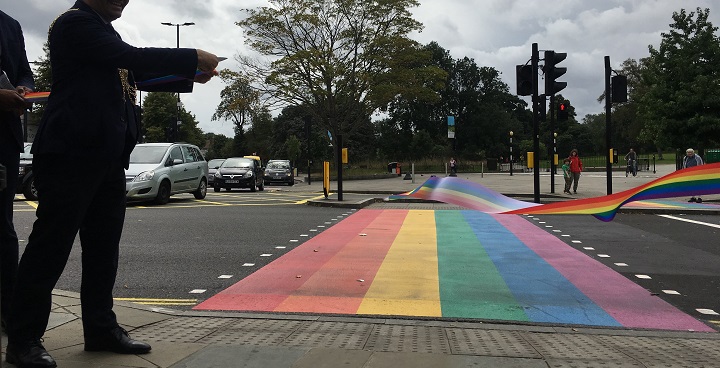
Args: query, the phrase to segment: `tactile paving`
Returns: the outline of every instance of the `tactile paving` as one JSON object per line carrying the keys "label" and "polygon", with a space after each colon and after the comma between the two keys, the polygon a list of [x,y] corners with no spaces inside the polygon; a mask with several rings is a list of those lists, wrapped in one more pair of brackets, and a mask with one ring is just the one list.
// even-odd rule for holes
{"label": "tactile paving", "polygon": [[449,354],[451,353],[447,337],[443,328],[439,327],[423,326],[381,325],[376,325],[371,334],[365,349],[370,350],[386,352],[406,352],[439,353]]}
{"label": "tactile paving", "polygon": [[178,343],[189,343],[196,342],[205,337],[211,334],[217,329],[232,323],[234,319],[207,317],[208,318],[186,317],[174,317],[132,331],[132,337],[142,341],[164,341]]}
{"label": "tactile paving", "polygon": [[284,340],[283,345],[294,346],[352,349],[357,350],[363,349],[373,327],[371,324],[359,323],[335,322],[319,322],[305,322],[293,333]]}
{"label": "tactile paving", "polygon": [[601,360],[612,361],[622,361],[627,359],[627,356],[620,351],[605,344],[595,336],[591,336],[574,334],[559,334],[537,333],[530,332],[521,334],[545,359],[587,359],[591,361]]}
{"label": "tactile paving", "polygon": [[447,333],[450,347],[453,354],[474,355],[505,357],[541,358],[540,354],[526,341],[521,337],[520,333],[513,331],[448,328]]}
{"label": "tactile paving", "polygon": [[302,321],[270,320],[256,319],[237,320],[226,326],[199,340],[198,342],[203,343],[214,344],[237,345],[244,344],[266,346],[272,346],[279,345],[303,323]]}
{"label": "tactile paving", "polygon": [[546,361],[549,368],[645,368],[645,366],[639,363],[635,362],[609,361],[605,360],[597,361],[599,360],[576,359],[551,359]]}
{"label": "tactile paving", "polygon": [[599,336],[598,338],[640,362],[646,367],[650,368],[661,367],[716,367],[720,366],[720,362],[715,357],[698,352],[683,343],[681,339],[673,339],[646,337],[610,336]]}

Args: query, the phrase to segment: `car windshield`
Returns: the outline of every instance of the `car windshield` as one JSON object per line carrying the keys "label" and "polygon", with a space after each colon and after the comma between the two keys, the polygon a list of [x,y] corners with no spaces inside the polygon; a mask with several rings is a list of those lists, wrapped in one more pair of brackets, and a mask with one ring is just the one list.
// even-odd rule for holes
{"label": "car windshield", "polygon": [[168,148],[167,146],[136,146],[132,152],[130,156],[130,163],[138,164],[142,164],[159,163],[161,162]]}
{"label": "car windshield", "polygon": [[241,158],[230,158],[226,160],[225,161],[222,166],[224,168],[250,168],[252,165],[252,161],[251,159]]}
{"label": "car windshield", "polygon": [[224,159],[213,159],[208,162],[208,167],[212,169],[217,168],[226,160]]}
{"label": "car windshield", "polygon": [[267,169],[289,169],[289,164],[288,164],[284,162],[271,162],[267,164]]}

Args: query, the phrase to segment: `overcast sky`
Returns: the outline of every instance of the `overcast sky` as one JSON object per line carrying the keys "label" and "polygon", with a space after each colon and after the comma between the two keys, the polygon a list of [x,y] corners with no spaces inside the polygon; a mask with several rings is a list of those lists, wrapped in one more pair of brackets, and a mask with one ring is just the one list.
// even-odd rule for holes
{"label": "overcast sky", "polygon": [[[588,114],[597,114],[604,111],[604,106],[595,100],[604,91],[604,57],[609,56],[614,69],[628,58],[637,59],[648,56],[648,45],[659,46],[662,32],[668,31],[672,13],[683,8],[693,12],[697,7],[711,9],[710,20],[716,28],[720,25],[720,14],[717,6],[720,0],[504,0],[420,0],[421,5],[413,10],[416,19],[424,24],[424,31],[411,37],[424,44],[435,41],[455,58],[470,57],[480,66],[489,66],[500,70],[503,79],[515,94],[515,65],[525,63],[530,57],[532,43],[538,43],[540,49],[569,53],[563,64],[569,71],[560,80],[567,81],[568,87],[561,92],[575,108],[579,119]],[[237,69],[233,56],[246,51],[242,29],[234,24],[243,14],[240,9],[266,5],[265,0],[152,0],[131,0],[122,17],[112,24],[127,43],[140,47],[176,47],[176,27],[163,26],[161,22],[181,23],[193,22],[197,25],[180,27],[180,46],[202,49],[230,58],[220,64],[219,68]],[[36,60],[43,54],[42,46],[46,40],[48,27],[55,17],[74,4],[72,0],[2,0],[2,10],[19,21],[23,27],[29,61]],[[195,115],[203,131],[233,136],[232,123],[227,121],[211,121],[211,117],[220,101],[221,80],[216,78],[204,85],[196,85],[192,94],[183,94],[182,99],[186,109]]]}

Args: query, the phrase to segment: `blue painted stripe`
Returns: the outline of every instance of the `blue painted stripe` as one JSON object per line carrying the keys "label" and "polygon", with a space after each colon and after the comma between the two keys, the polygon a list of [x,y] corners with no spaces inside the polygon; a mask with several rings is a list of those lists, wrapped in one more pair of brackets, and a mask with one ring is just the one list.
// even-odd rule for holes
{"label": "blue painted stripe", "polygon": [[542,258],[524,244],[510,231],[493,219],[490,215],[476,211],[463,211],[463,215],[503,278],[520,305],[524,307],[526,313],[531,320],[537,322],[610,326],[622,326],[618,322],[585,295]]}

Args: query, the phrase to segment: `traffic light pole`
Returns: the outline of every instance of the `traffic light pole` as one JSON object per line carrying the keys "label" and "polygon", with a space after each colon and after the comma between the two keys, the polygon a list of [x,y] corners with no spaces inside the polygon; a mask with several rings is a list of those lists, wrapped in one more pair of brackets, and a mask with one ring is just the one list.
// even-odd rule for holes
{"label": "traffic light pole", "polygon": [[552,142],[552,154],[550,160],[551,174],[550,172],[551,182],[550,193],[555,194],[555,174],[556,166],[555,161],[556,147],[555,126],[555,96],[553,93],[550,97],[550,131]]}
{"label": "traffic light pole", "polygon": [[605,69],[605,103],[606,125],[606,155],[607,153],[606,164],[607,190],[607,195],[612,194],[612,167],[611,160],[612,162],[611,149],[611,109],[612,105],[611,86],[611,74],[612,70],[610,64],[610,57],[606,55],[604,59]]}
{"label": "traffic light pole", "polygon": [[534,203],[540,203],[540,189],[539,146],[539,132],[538,109],[539,102],[538,89],[538,71],[539,57],[538,44],[533,42],[532,47],[531,61],[532,73],[532,95],[533,111],[532,115],[533,129],[533,146],[534,188]]}

